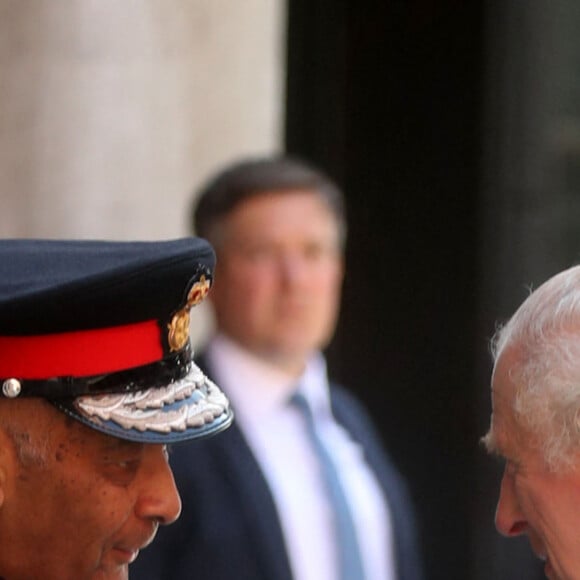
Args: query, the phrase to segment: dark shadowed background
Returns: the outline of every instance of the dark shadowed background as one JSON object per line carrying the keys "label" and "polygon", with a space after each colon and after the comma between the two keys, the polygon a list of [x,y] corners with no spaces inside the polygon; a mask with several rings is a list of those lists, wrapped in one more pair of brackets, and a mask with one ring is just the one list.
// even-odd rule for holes
{"label": "dark shadowed background", "polygon": [[350,232],[342,315],[337,336],[329,350],[332,375],[358,391],[376,419],[391,452],[411,484],[421,522],[429,580],[533,580],[543,578],[541,563],[534,562],[525,541],[505,540],[496,535],[492,522],[502,465],[484,455],[477,441],[487,428],[490,409],[488,386],[491,363],[487,345],[497,323],[506,319],[531,287],[580,259],[580,21],[580,8],[573,0],[551,2],[420,0],[379,1],[289,0],[286,148],[324,167],[344,188],[348,201]]}

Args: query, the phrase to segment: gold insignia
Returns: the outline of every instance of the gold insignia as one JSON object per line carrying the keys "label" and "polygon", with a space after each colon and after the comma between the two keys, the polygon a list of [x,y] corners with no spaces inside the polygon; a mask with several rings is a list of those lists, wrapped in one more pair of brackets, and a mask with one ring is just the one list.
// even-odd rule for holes
{"label": "gold insignia", "polygon": [[189,333],[190,319],[189,312],[192,307],[200,303],[208,293],[211,285],[210,281],[203,274],[199,281],[194,284],[188,294],[186,303],[184,307],[175,313],[168,327],[168,343],[172,352],[181,350],[187,343],[189,339]]}
{"label": "gold insignia", "polygon": [[201,279],[193,285],[188,294],[186,307],[188,310],[194,306],[198,304],[205,298],[208,293],[210,289],[211,284],[209,280],[203,275],[199,278]]}

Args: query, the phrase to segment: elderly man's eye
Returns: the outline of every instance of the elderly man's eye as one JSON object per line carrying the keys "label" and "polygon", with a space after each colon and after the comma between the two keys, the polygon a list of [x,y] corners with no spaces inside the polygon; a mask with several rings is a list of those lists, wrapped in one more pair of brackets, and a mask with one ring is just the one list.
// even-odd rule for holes
{"label": "elderly man's eye", "polygon": [[505,471],[507,475],[512,476],[516,476],[520,469],[520,466],[518,462],[514,460],[510,459],[506,459],[505,464]]}

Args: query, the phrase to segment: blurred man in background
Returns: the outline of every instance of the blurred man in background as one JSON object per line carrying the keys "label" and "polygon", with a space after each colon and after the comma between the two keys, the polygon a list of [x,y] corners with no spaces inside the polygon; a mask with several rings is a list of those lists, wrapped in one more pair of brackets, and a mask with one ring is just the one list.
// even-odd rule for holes
{"label": "blurred man in background", "polygon": [[175,451],[171,460],[184,505],[181,524],[159,537],[160,544],[147,550],[132,571],[136,580],[224,580],[234,578],[238,580],[418,580],[422,575],[415,520],[405,484],[385,452],[367,414],[351,393],[329,380],[322,350],[329,342],[336,326],[343,275],[346,222],[343,196],[335,184],[321,172],[294,158],[276,157],[239,161],[213,178],[200,192],[194,212],[194,230],[213,244],[218,257],[215,283],[211,295],[217,328],[198,362],[228,393],[238,421],[222,437]]}

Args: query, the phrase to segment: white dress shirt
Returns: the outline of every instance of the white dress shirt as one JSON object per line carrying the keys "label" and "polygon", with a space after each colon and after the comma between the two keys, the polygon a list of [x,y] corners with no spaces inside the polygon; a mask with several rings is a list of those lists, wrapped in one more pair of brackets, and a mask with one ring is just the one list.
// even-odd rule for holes
{"label": "white dress shirt", "polygon": [[332,454],[351,504],[356,507],[353,512],[368,580],[395,580],[392,529],[388,509],[379,484],[363,457],[362,450],[332,416],[325,360],[319,352],[308,361],[305,372],[298,380],[252,355],[224,336],[219,334],[207,346],[207,355],[214,378],[230,399],[235,417],[267,480],[277,508],[293,574],[296,580],[337,580],[336,548],[334,540],[331,508],[315,454],[305,429],[300,411],[287,403],[297,386],[308,400],[316,417],[319,434]]}

